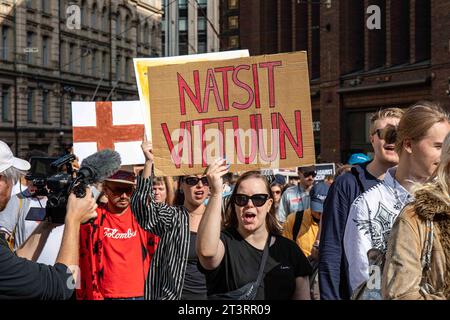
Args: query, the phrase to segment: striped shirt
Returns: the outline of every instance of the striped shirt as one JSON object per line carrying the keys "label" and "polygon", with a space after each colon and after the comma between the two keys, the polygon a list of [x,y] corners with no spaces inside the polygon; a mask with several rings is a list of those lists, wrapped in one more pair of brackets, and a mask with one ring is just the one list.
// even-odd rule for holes
{"label": "striped shirt", "polygon": [[189,224],[189,212],[182,206],[169,206],[163,203],[156,203],[153,198],[152,189],[152,177],[146,179],[139,176],[137,178],[137,187],[131,198],[132,211],[141,227],[147,231],[155,234],[161,238],[152,261],[145,285],[145,299],[150,300],[177,300],[181,299],[183,286],[187,264],[190,237]]}

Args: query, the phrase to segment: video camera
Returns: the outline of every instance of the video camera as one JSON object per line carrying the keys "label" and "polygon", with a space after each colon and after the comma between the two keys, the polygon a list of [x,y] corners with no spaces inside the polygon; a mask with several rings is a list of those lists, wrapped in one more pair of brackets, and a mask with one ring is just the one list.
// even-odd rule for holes
{"label": "video camera", "polygon": [[69,195],[73,193],[79,198],[84,198],[86,195],[86,187],[102,181],[116,172],[120,167],[120,156],[117,152],[110,150],[102,150],[86,158],[82,163],[80,169],[76,172],[71,163],[77,158],[72,154],[68,154],[59,158],[43,157],[32,157],[30,160],[31,166],[30,171],[25,177],[27,180],[32,181],[37,190],[30,196],[47,196],[47,203],[45,212],[45,216],[27,216],[25,220],[30,220],[41,221],[47,219],[54,223],[63,224],[65,220],[67,203]]}

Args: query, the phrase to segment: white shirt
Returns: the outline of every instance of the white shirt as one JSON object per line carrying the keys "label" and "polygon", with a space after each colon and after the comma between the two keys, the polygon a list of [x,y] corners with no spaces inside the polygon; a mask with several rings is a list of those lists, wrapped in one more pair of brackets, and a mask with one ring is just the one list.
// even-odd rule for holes
{"label": "white shirt", "polygon": [[349,280],[352,291],[369,278],[369,261],[366,253],[372,248],[375,248],[385,252],[387,248],[387,244],[390,232],[394,223],[402,208],[413,199],[410,193],[394,179],[395,174],[397,167],[389,169],[386,173],[383,182],[371,188],[359,196],[351,205],[344,235],[344,249],[349,267],[348,271],[349,275]]}
{"label": "white shirt", "polygon": [[[17,195],[12,196],[5,210],[0,213],[0,228],[10,234],[14,233],[15,240],[14,249],[17,250],[29,237],[40,223],[39,221],[26,220],[29,213],[33,210],[44,211],[36,215],[42,216],[45,215],[45,209],[47,201],[46,197],[40,199],[28,197],[23,197],[23,195],[15,194]],[[39,257],[38,256],[37,262],[49,265],[54,265],[61,245],[64,228],[64,225],[52,229]]]}

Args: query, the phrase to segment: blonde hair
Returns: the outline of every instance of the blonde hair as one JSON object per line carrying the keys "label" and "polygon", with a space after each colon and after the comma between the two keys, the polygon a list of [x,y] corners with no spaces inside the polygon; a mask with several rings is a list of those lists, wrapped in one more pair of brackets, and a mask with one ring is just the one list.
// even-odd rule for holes
{"label": "blonde hair", "polygon": [[424,138],[427,132],[434,124],[446,121],[449,122],[449,116],[438,104],[428,101],[420,101],[409,108],[404,114],[400,121],[396,131],[395,150],[400,155],[403,149],[405,139],[418,140]]}
{"label": "blonde hair", "polygon": [[404,110],[394,107],[392,108],[381,109],[372,115],[370,119],[370,126],[369,131],[372,136],[375,132],[375,122],[378,120],[388,118],[396,118],[401,119],[404,114]]}
{"label": "blonde hair", "polygon": [[422,184],[416,184],[413,188],[413,193],[415,194],[420,192],[423,193],[427,193],[438,199],[447,205],[450,205],[449,183],[450,177],[450,132],[444,140],[442,148],[440,162],[436,170],[426,183]]}

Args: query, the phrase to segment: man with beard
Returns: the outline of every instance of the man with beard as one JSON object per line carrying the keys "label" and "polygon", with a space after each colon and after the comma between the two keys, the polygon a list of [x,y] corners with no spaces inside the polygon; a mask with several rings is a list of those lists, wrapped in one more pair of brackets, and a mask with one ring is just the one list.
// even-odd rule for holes
{"label": "man with beard", "polygon": [[77,292],[77,298],[92,300],[117,299],[138,300],[143,299],[145,282],[149,268],[150,262],[149,252],[153,252],[154,236],[141,228],[132,213],[130,205],[131,196],[135,188],[135,174],[120,169],[117,173],[104,181],[103,190],[108,200],[107,204],[99,206],[97,210],[98,216],[94,221],[82,226],[80,236],[80,253],[81,287]]}

